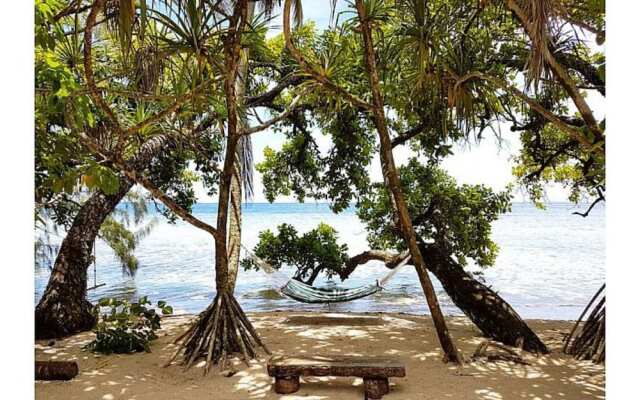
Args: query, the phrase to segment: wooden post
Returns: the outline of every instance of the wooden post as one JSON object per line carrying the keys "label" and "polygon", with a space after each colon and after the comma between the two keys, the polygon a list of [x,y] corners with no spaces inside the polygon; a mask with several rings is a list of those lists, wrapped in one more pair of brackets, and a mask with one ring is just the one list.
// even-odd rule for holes
{"label": "wooden post", "polygon": [[389,385],[388,378],[380,378],[367,377],[363,378],[364,384],[364,400],[376,400],[381,399],[384,395],[389,393]]}
{"label": "wooden post", "polygon": [[298,391],[300,386],[299,377],[300,376],[295,375],[291,376],[276,376],[275,381],[275,389],[276,393],[281,394],[289,394],[294,393]]}

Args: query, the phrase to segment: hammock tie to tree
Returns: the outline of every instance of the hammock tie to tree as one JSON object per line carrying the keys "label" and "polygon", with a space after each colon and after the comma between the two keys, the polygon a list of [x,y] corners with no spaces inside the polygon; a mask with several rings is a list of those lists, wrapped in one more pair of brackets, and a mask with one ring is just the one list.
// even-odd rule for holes
{"label": "hammock tie to tree", "polygon": [[[318,288],[311,286],[292,278],[286,277],[284,285],[278,285],[277,289],[283,294],[297,301],[310,304],[323,303],[336,303],[352,301],[372,295],[382,290],[384,285],[410,260],[411,256],[409,254],[406,258],[380,280],[376,280],[375,283],[354,288],[345,289],[341,288]],[[268,275],[278,275],[282,278],[283,274],[268,263],[243,246],[242,246],[247,253],[260,268]]]}

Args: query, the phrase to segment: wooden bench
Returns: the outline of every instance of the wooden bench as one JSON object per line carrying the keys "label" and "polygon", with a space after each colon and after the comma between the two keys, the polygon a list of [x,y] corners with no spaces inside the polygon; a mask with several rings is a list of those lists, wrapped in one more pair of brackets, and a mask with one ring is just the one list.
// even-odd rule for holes
{"label": "wooden bench", "polygon": [[275,377],[275,392],[281,394],[288,394],[299,391],[299,376],[324,376],[357,377],[363,378],[364,384],[365,399],[380,399],[389,392],[389,386],[388,377],[405,377],[406,373],[404,365],[396,359],[385,357],[330,356],[274,356],[268,361],[267,368],[269,376]]}

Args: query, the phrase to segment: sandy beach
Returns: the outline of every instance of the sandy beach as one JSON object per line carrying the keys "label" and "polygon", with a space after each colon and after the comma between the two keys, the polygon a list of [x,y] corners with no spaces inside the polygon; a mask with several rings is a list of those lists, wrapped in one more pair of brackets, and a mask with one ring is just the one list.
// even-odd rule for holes
{"label": "sandy beach", "polygon": [[[605,368],[586,361],[577,361],[560,352],[562,338],[571,328],[571,322],[534,320],[528,322],[551,349],[550,355],[539,356],[524,353],[522,357],[528,365],[507,361],[489,361],[483,358],[467,362],[463,368],[441,363],[441,353],[431,321],[426,317],[398,314],[346,314],[299,312],[249,313],[249,316],[273,354],[292,354],[388,355],[398,358],[406,364],[407,377],[391,379],[391,391],[384,399],[478,399],[485,400],[604,399]],[[153,342],[150,353],[104,356],[83,351],[81,347],[93,338],[92,332],[82,333],[49,345],[48,341],[35,342],[35,360],[77,360],[81,373],[70,382],[35,382],[36,399],[134,399],[138,400],[209,399],[310,399],[363,399],[362,380],[358,378],[303,378],[300,390],[292,395],[277,395],[272,388],[272,379],[267,375],[265,354],[260,361],[253,360],[249,369],[240,360],[234,360],[233,367],[237,372],[230,377],[224,377],[217,368],[204,377],[201,363],[186,371],[176,363],[166,368],[161,367],[176,349],[172,342],[194,316],[184,315],[164,319],[159,339]],[[470,358],[480,343],[485,340],[465,317],[449,318],[449,328],[466,357]]]}

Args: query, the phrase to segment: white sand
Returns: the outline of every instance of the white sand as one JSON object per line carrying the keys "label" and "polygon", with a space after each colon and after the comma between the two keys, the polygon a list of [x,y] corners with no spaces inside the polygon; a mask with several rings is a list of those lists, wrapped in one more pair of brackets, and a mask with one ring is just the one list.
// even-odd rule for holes
{"label": "white sand", "polygon": [[[274,354],[322,354],[389,355],[399,358],[406,364],[407,377],[391,379],[391,391],[384,399],[472,399],[489,400],[604,399],[605,368],[586,361],[577,361],[559,352],[562,338],[571,328],[571,323],[560,321],[528,321],[552,351],[550,355],[537,357],[524,352],[524,358],[531,366],[503,361],[495,362],[475,361],[460,368],[440,362],[442,353],[438,346],[433,326],[429,318],[395,314],[339,314],[270,312],[249,314],[263,339]],[[160,338],[152,344],[152,352],[129,355],[100,356],[82,350],[82,346],[93,338],[92,332],[82,333],[48,346],[46,341],[36,342],[36,360],[78,360],[80,375],[70,382],[36,382],[36,398],[45,400],[63,399],[134,399],[138,400],[211,399],[305,399],[309,400],[332,399],[363,399],[362,380],[357,378],[303,378],[299,393],[281,396],[272,391],[272,380],[266,373],[266,355],[259,361],[252,361],[250,369],[237,360],[233,362],[238,372],[230,378],[221,376],[215,367],[207,376],[203,376],[202,363],[185,372],[180,366],[160,367],[176,348],[170,343],[185,327],[191,316],[164,318]],[[470,357],[483,339],[466,318],[449,318],[449,327],[463,353]]]}

